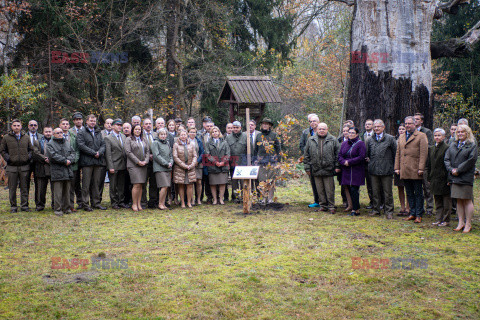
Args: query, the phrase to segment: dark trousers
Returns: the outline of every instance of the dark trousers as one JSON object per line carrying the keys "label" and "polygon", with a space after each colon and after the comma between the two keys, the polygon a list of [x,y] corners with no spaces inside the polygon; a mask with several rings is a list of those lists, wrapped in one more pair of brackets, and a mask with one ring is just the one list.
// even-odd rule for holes
{"label": "dark trousers", "polygon": [[28,193],[30,193],[31,177],[33,172],[34,184],[34,197],[35,205],[37,208],[39,204],[38,191],[39,186],[38,185],[38,178],[35,172],[35,163],[31,163],[27,178],[27,187]]}
{"label": "dark trousers", "polygon": [[10,205],[12,209],[17,209],[17,198],[16,194],[17,186],[20,185],[21,205],[21,209],[28,209],[28,200],[29,194],[27,181],[29,181],[28,176],[30,173],[28,170],[22,171],[20,166],[8,166],[7,169],[8,184]]}
{"label": "dark trousers", "polygon": [[70,209],[70,200],[69,196],[70,194],[71,180],[66,180],[64,181],[55,181],[53,182],[54,188],[54,212],[61,212],[65,213],[69,211]]}
{"label": "dark trousers", "polygon": [[318,204],[320,200],[319,201],[319,196],[316,185],[315,178],[311,172],[310,177],[310,181],[313,193],[314,199],[314,203],[316,203]]}
{"label": "dark trousers", "polygon": [[100,181],[104,181],[105,175],[102,176],[102,166],[88,166],[82,168],[82,198],[84,206],[88,206],[90,202],[90,192],[92,193],[92,197],[91,202],[93,207],[97,207],[101,205],[101,200],[99,186],[100,188]]}
{"label": "dark trousers", "polygon": [[386,175],[382,176],[378,175],[370,175],[372,186],[372,200],[373,212],[380,213],[380,208],[382,205],[384,206],[385,214],[393,214],[394,208],[394,201],[393,196],[392,185],[393,175]]}
{"label": "dark trousers", "polygon": [[101,167],[101,174],[103,177],[100,182],[99,189],[100,199],[103,199],[103,194],[105,182],[105,180],[107,173],[106,167]]}
{"label": "dark trousers", "polygon": [[422,217],[424,210],[424,201],[422,184],[422,180],[405,179],[404,182],[407,196],[407,200],[409,204],[410,208],[410,215],[418,217]]}
{"label": "dark trousers", "polygon": [[315,176],[314,179],[316,187],[316,190],[318,190],[318,195],[319,199],[318,202],[323,209],[327,209],[327,208],[331,210],[335,209],[335,184],[333,176]]}
{"label": "dark trousers", "polygon": [[365,171],[366,185],[369,199],[370,205],[372,205],[373,197],[373,193],[372,180],[370,175],[368,171],[368,166],[365,166]]}
{"label": "dark trousers", "polygon": [[348,186],[348,187],[352,201],[352,209],[356,211],[360,209],[359,196],[359,186]]}
{"label": "dark trousers", "polygon": [[124,190],[124,201],[123,203],[128,206],[130,206],[132,203],[132,189],[133,185],[131,183],[130,177],[128,173],[128,171],[125,175]]}
{"label": "dark trousers", "polygon": [[73,210],[75,202],[75,196],[76,198],[76,202],[78,207],[82,207],[83,205],[82,193],[81,182],[81,169],[80,169],[73,171],[74,177],[71,181],[70,192],[70,206]]}
{"label": "dark trousers", "polygon": [[[50,179],[50,177],[38,177],[38,188],[37,192],[40,193],[37,195],[39,203],[36,205],[36,209],[44,209],[46,205],[46,197],[47,189]],[[51,206],[53,209],[54,203],[54,197],[53,186],[51,182],[50,181],[51,197]]]}
{"label": "dark trousers", "polygon": [[[142,193],[141,204],[143,208],[154,208],[158,207],[159,197],[159,190],[157,186],[155,174],[153,170],[153,164],[148,163],[147,168],[147,181],[143,184],[142,189]],[[147,182],[148,184],[148,202],[147,199]]]}
{"label": "dark trousers", "polygon": [[452,199],[449,194],[445,195],[434,195],[434,197],[436,208],[436,221],[439,222],[450,222],[450,217],[452,209]]}
{"label": "dark trousers", "polygon": [[125,176],[128,175],[126,170],[120,170],[113,173],[113,174],[109,172],[109,187],[110,199],[112,207],[117,206],[124,203]]}
{"label": "dark trousers", "polygon": [[[234,190],[234,181],[235,180],[231,179],[233,175],[235,167],[230,166],[229,171],[230,183],[229,183],[226,184],[224,196],[224,201],[228,201],[229,199],[229,194],[228,185],[230,184],[231,188],[231,198],[232,202],[234,200],[236,196]],[[219,188],[217,188],[217,189],[219,193]]]}
{"label": "dark trousers", "polygon": [[427,214],[431,214],[433,213],[434,205],[434,199],[433,195],[430,190],[430,183],[427,179],[427,175],[425,174],[424,174],[422,183],[423,185],[423,192],[424,198],[426,201],[426,208]]}

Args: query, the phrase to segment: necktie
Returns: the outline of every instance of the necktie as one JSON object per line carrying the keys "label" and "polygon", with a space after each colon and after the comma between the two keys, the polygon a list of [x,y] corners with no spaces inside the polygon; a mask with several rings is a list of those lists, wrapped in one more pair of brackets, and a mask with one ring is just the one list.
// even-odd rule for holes
{"label": "necktie", "polygon": [[117,134],[117,138],[120,142],[123,148],[123,144],[120,134]]}
{"label": "necktie", "polygon": [[406,135],[406,141],[408,141],[411,135],[412,134],[407,132]]}
{"label": "necktie", "polygon": [[140,147],[142,151],[142,159],[144,158],[145,154],[145,153],[142,141],[141,142],[140,138],[137,138],[137,143]]}

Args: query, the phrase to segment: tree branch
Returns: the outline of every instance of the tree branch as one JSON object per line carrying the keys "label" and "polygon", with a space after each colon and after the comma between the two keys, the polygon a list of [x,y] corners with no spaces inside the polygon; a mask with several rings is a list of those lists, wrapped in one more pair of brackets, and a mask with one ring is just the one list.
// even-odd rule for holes
{"label": "tree branch", "polygon": [[480,21],[478,21],[473,28],[470,29],[465,35],[460,38],[455,38],[443,41],[435,42],[431,43],[430,47],[431,53],[431,58],[436,59],[444,57],[465,57],[471,52],[472,52],[475,46],[480,40]]}
{"label": "tree branch", "polygon": [[353,0],[329,0],[327,1],[341,2],[347,4],[349,6],[351,6],[355,4],[355,1]]}
{"label": "tree branch", "polygon": [[461,5],[467,4],[471,1],[469,0],[451,0],[448,2],[443,2],[438,5],[435,12],[434,19],[440,19],[443,15],[443,13],[446,13],[456,15]]}

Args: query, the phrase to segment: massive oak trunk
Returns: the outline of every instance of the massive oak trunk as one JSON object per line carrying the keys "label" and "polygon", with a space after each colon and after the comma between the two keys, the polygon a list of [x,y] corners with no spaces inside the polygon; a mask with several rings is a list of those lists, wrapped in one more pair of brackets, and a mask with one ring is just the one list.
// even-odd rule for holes
{"label": "massive oak trunk", "polygon": [[425,125],[430,128],[433,117],[433,103],[430,46],[431,29],[436,7],[436,1],[390,0],[373,1],[369,0],[357,0],[354,5],[354,9],[351,34],[351,55],[350,74],[348,88],[346,117],[353,120],[357,126],[362,127],[365,120],[379,118],[385,121],[387,133],[395,133],[399,123],[403,122],[405,116],[419,112],[425,115]]}

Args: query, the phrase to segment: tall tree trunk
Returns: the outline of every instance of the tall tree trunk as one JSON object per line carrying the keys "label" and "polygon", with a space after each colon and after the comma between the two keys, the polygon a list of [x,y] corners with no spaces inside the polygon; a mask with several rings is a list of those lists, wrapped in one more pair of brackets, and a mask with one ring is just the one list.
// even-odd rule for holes
{"label": "tall tree trunk", "polygon": [[167,30],[166,35],[166,66],[167,86],[172,103],[172,107],[169,113],[174,116],[178,116],[178,111],[176,107],[176,103],[178,90],[177,86],[179,82],[175,81],[175,77],[179,75],[176,68],[178,61],[176,54],[176,48],[178,39],[179,19],[179,7],[178,0],[167,0],[167,17],[166,26]]}
{"label": "tall tree trunk", "polygon": [[433,20],[436,8],[436,1],[390,0],[373,1],[365,0],[357,0],[354,5],[354,9],[351,32],[351,55],[350,74],[348,86],[347,106],[346,117],[354,121],[357,126],[362,127],[365,120],[369,118],[379,118],[384,120],[387,132],[394,134],[399,123],[403,122],[405,116],[418,112],[422,113],[425,117],[425,126],[430,127],[433,122],[433,103],[430,46],[430,40]]}

